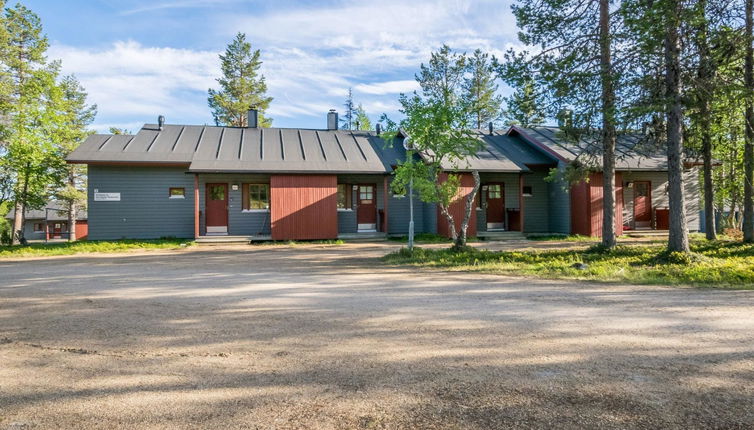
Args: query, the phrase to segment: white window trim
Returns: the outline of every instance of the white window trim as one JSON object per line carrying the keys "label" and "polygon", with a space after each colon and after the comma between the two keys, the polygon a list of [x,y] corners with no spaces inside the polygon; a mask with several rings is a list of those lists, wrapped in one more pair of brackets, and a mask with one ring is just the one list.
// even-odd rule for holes
{"label": "white window trim", "polygon": [[337,211],[342,212],[351,212],[354,210],[351,208],[337,208]]}
{"label": "white window trim", "polygon": [[185,199],[185,195],[172,195],[168,197],[170,198],[168,199]]}
{"label": "white window trim", "polygon": [[244,209],[240,212],[245,213],[269,213],[270,211],[270,209]]}

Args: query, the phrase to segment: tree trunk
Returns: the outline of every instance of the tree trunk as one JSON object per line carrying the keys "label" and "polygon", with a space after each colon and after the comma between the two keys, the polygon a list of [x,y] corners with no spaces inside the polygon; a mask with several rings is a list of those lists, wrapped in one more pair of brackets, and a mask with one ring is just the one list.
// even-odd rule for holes
{"label": "tree trunk", "polygon": [[706,0],[700,0],[699,7],[705,18],[700,20],[697,42],[700,59],[698,74],[697,100],[699,109],[699,122],[701,135],[703,159],[705,229],[705,235],[708,240],[715,240],[717,236],[715,221],[714,188],[713,183],[712,160],[711,100],[713,93],[714,66],[710,54],[707,37]]}
{"label": "tree trunk", "polygon": [[616,247],[615,207],[615,155],[616,137],[615,114],[615,95],[611,59],[611,46],[609,12],[609,0],[600,0],[599,4],[600,10],[599,36],[600,50],[600,77],[602,90],[601,95],[603,126],[602,134],[603,164],[603,211],[602,246],[609,249]]}
{"label": "tree trunk", "polygon": [[[69,232],[68,241],[72,242],[77,240],[76,232],[77,208],[78,205],[76,199],[70,199],[68,206],[68,228]],[[75,190],[75,175],[71,172],[68,179],[68,184],[71,190]]]}
{"label": "tree trunk", "polygon": [[683,168],[683,136],[682,132],[683,112],[681,93],[680,34],[681,0],[674,0],[670,2],[672,9],[667,24],[665,39],[665,81],[667,105],[667,149],[669,193],[669,228],[668,251],[690,253],[687,227],[684,191]]}
{"label": "tree trunk", "polygon": [[474,202],[480,186],[480,178],[478,170],[472,171],[472,176],[474,180],[474,188],[472,191],[466,198],[465,214],[461,225],[459,234],[455,242],[454,248],[460,249],[466,246],[467,242],[467,231],[471,216],[474,210]]}
{"label": "tree trunk", "polygon": [[15,209],[13,221],[12,238],[12,245],[18,245],[20,242],[20,238],[23,233],[23,220],[24,206],[22,202],[18,196],[15,201],[14,209]]}
{"label": "tree trunk", "polygon": [[20,195],[16,194],[12,238],[12,245],[16,245],[20,244],[24,231],[25,210],[28,191],[29,173],[28,165],[24,171],[23,182]]}
{"label": "tree trunk", "polygon": [[440,208],[441,214],[445,217],[449,227],[449,231],[451,236],[451,239],[455,242],[458,238],[457,232],[455,226],[454,220],[452,216],[449,211],[448,207],[441,203]]}
{"label": "tree trunk", "polygon": [[753,31],[754,21],[754,0],[746,0],[745,13],[745,33],[746,48],[744,78],[745,94],[745,132],[744,165],[745,175],[743,212],[744,210],[743,230],[744,242],[754,243],[754,45],[754,35]]}

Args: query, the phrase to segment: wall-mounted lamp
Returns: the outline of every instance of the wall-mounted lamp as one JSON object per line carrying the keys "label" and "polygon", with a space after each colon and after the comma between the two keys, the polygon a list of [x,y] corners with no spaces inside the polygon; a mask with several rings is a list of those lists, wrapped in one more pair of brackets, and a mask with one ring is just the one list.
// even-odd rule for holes
{"label": "wall-mounted lamp", "polygon": [[634,184],[634,182],[630,181],[628,182],[626,182],[626,187],[629,188],[633,188]]}
{"label": "wall-mounted lamp", "polygon": [[232,183],[231,188],[234,191],[238,191],[239,187],[239,185],[237,184],[233,184]]}
{"label": "wall-mounted lamp", "polygon": [[358,190],[358,185],[353,185],[352,188],[354,191]]}
{"label": "wall-mounted lamp", "polygon": [[482,188],[482,190],[486,190],[484,191],[488,190],[489,186],[488,188],[488,185],[483,185]]}

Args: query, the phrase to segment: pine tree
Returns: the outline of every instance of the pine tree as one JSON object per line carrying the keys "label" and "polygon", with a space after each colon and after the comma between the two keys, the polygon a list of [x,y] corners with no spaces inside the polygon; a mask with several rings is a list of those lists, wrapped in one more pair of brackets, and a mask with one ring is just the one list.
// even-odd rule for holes
{"label": "pine tree", "polygon": [[[547,111],[554,116],[566,107],[574,113],[566,131],[566,136],[578,141],[592,141],[584,150],[580,161],[589,169],[598,170],[597,160],[601,159],[601,168],[603,175],[603,220],[602,243],[605,248],[615,247],[615,152],[616,130],[618,120],[616,90],[619,73],[615,66],[615,47],[621,46],[619,34],[615,34],[609,0],[521,0],[512,7],[520,30],[519,37],[524,44],[541,50],[537,54],[509,51],[503,64],[498,63],[501,76],[512,86],[525,89],[532,81],[547,94]],[[600,150],[590,150],[591,146]]]}
{"label": "pine tree", "polygon": [[362,105],[363,104],[359,104],[355,111],[356,112],[354,122],[354,129],[361,130],[371,130],[372,128],[371,121]]}
{"label": "pine tree", "polygon": [[493,122],[499,119],[501,115],[503,98],[497,94],[498,86],[495,82],[495,72],[488,55],[477,48],[468,59],[467,67],[468,75],[464,78],[463,89],[462,87],[464,102],[467,104],[471,122],[476,125],[476,129],[481,129],[489,122]]}
{"label": "pine tree", "polygon": [[87,100],[87,94],[77,79],[73,76],[65,76],[55,89],[55,95],[52,99],[56,109],[57,121],[55,121],[51,136],[56,148],[57,162],[55,168],[55,197],[66,204],[68,212],[69,241],[76,241],[76,222],[78,210],[81,205],[86,203],[85,183],[86,179],[86,166],[77,164],[67,164],[64,159],[91,133],[87,128],[93,121],[96,114],[96,105],[88,105]]}
{"label": "pine tree", "polygon": [[55,83],[58,68],[57,64],[47,65],[45,55],[48,45],[48,40],[42,33],[42,27],[39,17],[21,4],[5,9],[4,27],[7,33],[8,43],[0,48],[0,58],[10,86],[9,95],[2,105],[3,128],[6,145],[4,159],[12,175],[12,191],[15,211],[13,223],[13,244],[19,243],[18,235],[23,234],[24,213],[27,208],[41,207],[46,202],[50,171],[48,163],[52,157],[52,148],[46,134],[51,118],[48,111],[48,91]]}
{"label": "pine tree", "polygon": [[537,93],[533,80],[530,78],[522,81],[519,87],[515,89],[511,96],[505,98],[506,107],[503,112],[506,125],[518,125],[522,127],[531,127],[540,125],[544,123],[544,116],[542,112],[542,103]]}
{"label": "pine tree", "polygon": [[220,90],[208,89],[208,103],[216,124],[228,126],[243,127],[247,126],[247,111],[254,106],[259,112],[258,125],[262,127],[270,127],[273,120],[265,115],[273,98],[266,95],[267,89],[265,77],[258,72],[262,64],[260,50],[252,50],[251,44],[247,42],[245,34],[239,32],[226,49],[224,54],[220,54],[222,77],[216,80],[220,86]]}
{"label": "pine tree", "polygon": [[346,100],[343,105],[345,109],[344,113],[340,119],[342,129],[353,130],[355,125],[355,120],[358,114],[356,106],[353,99],[352,89],[349,87]]}
{"label": "pine tree", "polygon": [[745,0],[745,29],[744,33],[745,49],[744,84],[745,116],[744,120],[745,126],[744,171],[744,210],[743,231],[744,241],[748,243],[754,243],[754,0]]}

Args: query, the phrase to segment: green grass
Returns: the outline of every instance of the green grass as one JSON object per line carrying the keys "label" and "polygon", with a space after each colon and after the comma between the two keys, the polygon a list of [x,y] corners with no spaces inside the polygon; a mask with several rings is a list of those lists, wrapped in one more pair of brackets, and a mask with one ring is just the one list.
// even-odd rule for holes
{"label": "green grass", "polygon": [[528,240],[539,241],[553,241],[576,242],[599,242],[601,238],[579,235],[553,234],[535,234],[529,234],[526,236]]}
{"label": "green grass", "polygon": [[119,252],[140,249],[173,249],[192,245],[193,241],[182,240],[178,239],[162,239],[158,240],[129,240],[107,241],[87,241],[52,243],[36,243],[25,246],[0,246],[0,258],[48,256],[70,255],[84,253],[100,253]]}
{"label": "green grass", "polygon": [[[429,233],[419,233],[414,235],[414,242],[417,243],[431,244],[438,243],[452,243],[452,240],[446,237],[437,234]],[[406,236],[398,236],[396,237],[390,237],[389,240],[391,241],[407,243],[409,238]],[[479,240],[475,237],[468,237],[466,242],[476,242]]]}
{"label": "green grass", "polygon": [[754,289],[754,245],[728,241],[702,242],[692,244],[692,256],[665,253],[662,245],[641,245],[621,246],[607,253],[595,247],[584,250],[506,251],[499,252],[473,249],[455,252],[449,249],[433,250],[417,248],[412,253],[405,249],[385,256],[384,261],[390,264],[503,274],[531,276],[552,279],[571,279],[638,284],[686,285],[722,288]]}

